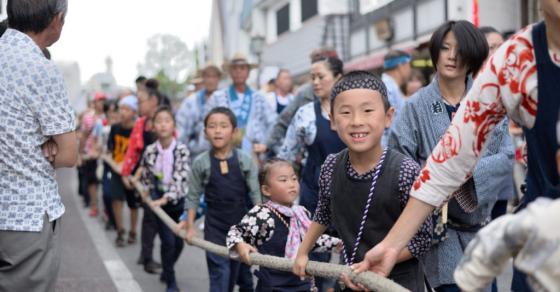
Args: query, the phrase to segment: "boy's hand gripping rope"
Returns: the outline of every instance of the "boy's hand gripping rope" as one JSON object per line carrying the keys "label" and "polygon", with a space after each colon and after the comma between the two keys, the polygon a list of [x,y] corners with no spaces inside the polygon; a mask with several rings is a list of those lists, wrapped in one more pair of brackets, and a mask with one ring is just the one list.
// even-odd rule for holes
{"label": "boy's hand gripping rope", "polygon": [[[344,272],[354,283],[358,283],[372,291],[378,291],[382,292],[387,291],[393,292],[408,291],[408,290],[388,279],[380,276],[372,272],[365,272],[358,274],[354,273],[348,266],[334,264],[309,261],[306,267],[306,273],[311,276],[335,279],[338,280]],[[250,264],[269,268],[282,271],[291,272],[293,265],[293,260],[256,253],[250,253]],[[163,222],[172,230],[177,230],[177,223],[171,218],[159,207],[153,208],[151,204],[151,198],[146,195],[144,186],[140,182],[133,180],[134,188],[141,194],[142,199]],[[229,252],[227,248],[204,240],[196,237],[192,239],[191,244],[207,251],[229,258]],[[101,157],[109,166],[115,170],[119,169],[115,162],[107,156]],[[186,230],[179,230],[179,236],[183,238],[186,234]]]}

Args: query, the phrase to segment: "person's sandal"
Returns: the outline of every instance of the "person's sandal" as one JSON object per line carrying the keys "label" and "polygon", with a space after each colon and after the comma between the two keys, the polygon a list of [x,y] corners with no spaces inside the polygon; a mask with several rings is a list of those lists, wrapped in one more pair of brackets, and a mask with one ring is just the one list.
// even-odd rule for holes
{"label": "person's sandal", "polygon": [[118,247],[123,247],[125,246],[125,242],[124,237],[125,231],[123,230],[117,232],[116,245]]}
{"label": "person's sandal", "polygon": [[129,231],[128,244],[135,244],[137,240],[136,237],[136,233],[131,231],[130,233]]}

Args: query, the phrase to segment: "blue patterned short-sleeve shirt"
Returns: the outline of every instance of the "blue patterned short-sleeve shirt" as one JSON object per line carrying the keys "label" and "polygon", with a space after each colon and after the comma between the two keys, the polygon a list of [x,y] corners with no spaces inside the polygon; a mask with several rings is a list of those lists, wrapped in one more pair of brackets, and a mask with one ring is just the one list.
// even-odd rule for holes
{"label": "blue patterned short-sleeve shirt", "polygon": [[41,50],[28,35],[9,28],[0,39],[0,230],[25,231],[42,231],[44,214],[48,214],[49,222],[59,218],[65,210],[58,192],[54,168],[42,155],[41,146],[52,136],[73,131],[75,127],[75,117],[69,103],[63,78],[55,65],[44,57]]}

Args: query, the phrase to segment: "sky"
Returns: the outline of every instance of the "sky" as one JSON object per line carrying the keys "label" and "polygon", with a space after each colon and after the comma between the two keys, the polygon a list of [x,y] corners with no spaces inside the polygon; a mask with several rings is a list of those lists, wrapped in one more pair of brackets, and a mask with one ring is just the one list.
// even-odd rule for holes
{"label": "sky", "polygon": [[53,60],[58,61],[75,61],[79,63],[82,82],[87,82],[94,73],[105,72],[105,60],[108,55],[113,59],[113,73],[119,85],[132,87],[137,74],[137,63],[144,63],[144,57],[147,50],[147,39],[156,34],[173,34],[182,39],[191,50],[195,43],[199,43],[207,37],[209,30],[212,0],[159,0],[155,1],[141,0],[68,0],[69,8],[60,40],[50,48]]}

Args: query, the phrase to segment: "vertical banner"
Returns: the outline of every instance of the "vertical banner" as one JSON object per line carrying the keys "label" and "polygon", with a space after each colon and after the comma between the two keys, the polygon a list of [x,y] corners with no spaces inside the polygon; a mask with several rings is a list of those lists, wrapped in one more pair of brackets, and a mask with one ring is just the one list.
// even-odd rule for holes
{"label": "vertical banner", "polygon": [[472,21],[475,27],[479,27],[480,26],[479,9],[479,5],[478,0],[473,0],[472,5]]}

